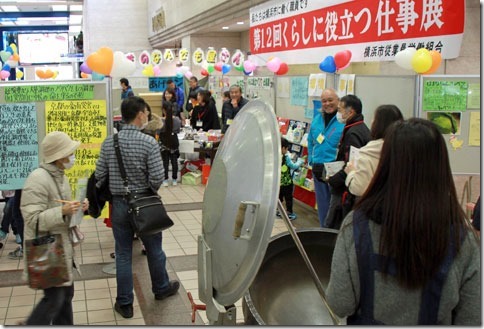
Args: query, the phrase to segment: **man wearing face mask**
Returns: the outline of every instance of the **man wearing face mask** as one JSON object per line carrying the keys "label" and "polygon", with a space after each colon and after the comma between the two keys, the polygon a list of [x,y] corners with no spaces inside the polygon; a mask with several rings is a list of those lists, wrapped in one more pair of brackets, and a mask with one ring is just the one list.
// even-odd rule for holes
{"label": "man wearing face mask", "polygon": [[[133,318],[133,299],[132,252],[134,233],[131,223],[126,193],[115,152],[113,136],[108,136],[102,145],[100,155],[96,165],[95,176],[98,182],[96,186],[100,187],[109,176],[109,188],[112,195],[112,226],[115,243],[115,252],[117,291],[116,301],[114,306],[115,310],[125,318]],[[146,102],[141,97],[134,96],[124,100],[121,105],[121,111],[122,117],[126,124],[118,134],[119,146],[128,181],[128,188],[130,192],[151,190],[157,193],[163,181],[164,175],[160,150],[156,139],[141,132],[148,122]],[[152,235],[144,235],[140,237],[146,250],[154,298],[158,301],[175,294],[179,288],[179,282],[175,280],[170,281],[166,269],[166,256],[162,248],[162,232]]]}
{"label": "man wearing face mask", "polygon": [[[364,122],[364,118],[362,112],[362,104],[360,99],[354,95],[348,95],[341,98],[339,102],[338,110],[336,117],[339,122],[345,124],[341,138],[338,147],[338,151],[336,161],[345,161],[345,166],[349,159],[350,147],[360,148],[364,146],[370,141],[371,137],[370,131]],[[327,228],[339,229],[342,221],[350,209],[343,206],[352,196],[349,193],[345,184],[346,174],[343,167],[339,172],[328,178],[328,182],[331,187],[331,197],[329,209],[325,222]]]}
{"label": "man wearing face mask", "polygon": [[330,189],[325,176],[324,163],[336,161],[337,147],[345,125],[336,121],[336,115],[338,108],[339,99],[334,89],[324,89],[321,95],[322,109],[313,119],[308,136],[308,162],[312,167],[313,178],[320,226],[325,228],[325,220],[328,210],[331,196]]}

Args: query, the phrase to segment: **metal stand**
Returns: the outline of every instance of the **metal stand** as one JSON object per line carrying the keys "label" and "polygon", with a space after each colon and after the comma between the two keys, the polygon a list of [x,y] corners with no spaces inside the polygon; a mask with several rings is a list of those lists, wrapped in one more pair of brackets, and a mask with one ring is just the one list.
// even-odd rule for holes
{"label": "metal stand", "polygon": [[341,320],[334,313],[328,304],[326,299],[324,290],[317,274],[309,259],[309,258],[291,223],[286,211],[282,204],[280,200],[278,200],[278,209],[281,214],[284,221],[297,247],[309,270],[312,278],[322,299],[322,300],[328,311],[332,319],[334,325],[341,325]]}

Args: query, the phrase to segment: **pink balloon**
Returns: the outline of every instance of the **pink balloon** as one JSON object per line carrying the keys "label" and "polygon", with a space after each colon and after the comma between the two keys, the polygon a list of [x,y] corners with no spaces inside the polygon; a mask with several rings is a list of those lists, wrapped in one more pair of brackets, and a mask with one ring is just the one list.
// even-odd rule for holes
{"label": "pink balloon", "polygon": [[215,70],[216,70],[220,72],[222,71],[223,64],[224,63],[220,61],[218,62],[214,65]]}
{"label": "pink balloon", "polygon": [[246,72],[251,72],[255,70],[256,65],[249,60],[245,60],[243,64],[244,70]]}
{"label": "pink balloon", "polygon": [[342,69],[348,66],[350,62],[352,55],[351,51],[349,50],[343,50],[345,51],[340,51],[335,54],[334,57],[335,62],[337,70]]}
{"label": "pink balloon", "polygon": [[193,75],[194,74],[190,71],[188,71],[183,75],[188,79],[190,79]]}
{"label": "pink balloon", "polygon": [[280,59],[276,57],[274,57],[274,58],[267,62],[266,65],[269,70],[275,73],[279,70],[281,63],[282,63]]}
{"label": "pink balloon", "polygon": [[154,66],[153,68],[154,76],[157,77],[161,75],[161,70],[159,66]]}
{"label": "pink balloon", "polygon": [[9,78],[10,74],[10,73],[11,72],[7,71],[2,70],[1,72],[0,70],[0,79],[5,80],[8,78]]}

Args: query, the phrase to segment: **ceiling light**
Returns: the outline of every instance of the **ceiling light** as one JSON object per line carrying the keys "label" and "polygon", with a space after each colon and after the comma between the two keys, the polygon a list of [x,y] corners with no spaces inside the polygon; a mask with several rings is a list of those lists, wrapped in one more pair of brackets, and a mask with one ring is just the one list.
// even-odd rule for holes
{"label": "ceiling light", "polygon": [[223,26],[222,28],[223,30],[227,30],[230,28],[227,26]]}
{"label": "ceiling light", "polygon": [[238,20],[237,25],[242,25],[245,23],[243,21],[239,21]]}
{"label": "ceiling light", "polygon": [[52,10],[55,11],[67,11],[67,5],[52,5]]}
{"label": "ceiling light", "polygon": [[19,10],[17,6],[1,6],[2,10],[5,12],[19,12]]}

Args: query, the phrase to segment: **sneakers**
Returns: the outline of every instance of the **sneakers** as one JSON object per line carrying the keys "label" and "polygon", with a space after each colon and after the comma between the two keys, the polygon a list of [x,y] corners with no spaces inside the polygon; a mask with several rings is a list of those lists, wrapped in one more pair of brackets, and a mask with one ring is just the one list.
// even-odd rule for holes
{"label": "sneakers", "polygon": [[178,180],[174,179],[172,181],[172,186],[177,186],[177,181]]}
{"label": "sneakers", "polygon": [[7,236],[7,232],[6,234],[3,230],[0,230],[0,241],[5,240]]}
{"label": "sneakers", "polygon": [[295,213],[291,213],[287,215],[289,216],[288,217],[291,221],[297,219],[297,215]]}
{"label": "sneakers", "polygon": [[180,286],[180,283],[176,280],[171,280],[169,283],[169,287],[167,288],[165,292],[159,294],[155,294],[155,299],[158,300],[162,300],[177,293],[178,290]]}
{"label": "sneakers", "polygon": [[123,305],[119,305],[116,301],[114,307],[116,312],[117,312],[124,318],[132,318],[133,316],[133,305],[131,304]]}
{"label": "sneakers", "polygon": [[163,182],[163,186],[166,187],[170,186],[169,185],[168,180],[164,180]]}
{"label": "sneakers", "polygon": [[9,253],[8,256],[9,259],[22,259],[23,257],[23,251],[21,246],[20,245],[17,249]]}
{"label": "sneakers", "polygon": [[17,234],[16,233],[15,238],[17,244],[22,244],[22,240],[19,234]]}

